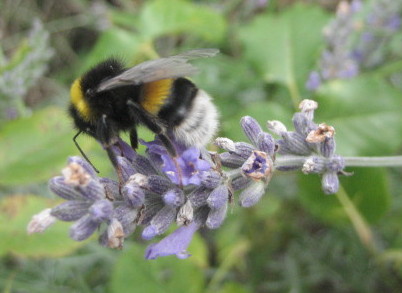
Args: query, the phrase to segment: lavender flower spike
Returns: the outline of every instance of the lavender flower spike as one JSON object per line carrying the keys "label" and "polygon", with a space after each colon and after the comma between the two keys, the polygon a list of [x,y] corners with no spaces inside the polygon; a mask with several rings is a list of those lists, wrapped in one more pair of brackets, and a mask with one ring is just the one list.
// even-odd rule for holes
{"label": "lavender flower spike", "polygon": [[187,248],[191,241],[194,234],[198,229],[200,227],[198,223],[193,222],[186,226],[181,226],[171,234],[161,240],[160,242],[149,245],[146,250],[145,255],[145,259],[155,259],[159,257],[171,255],[176,255],[178,258],[183,259],[188,257],[191,255],[187,252]]}

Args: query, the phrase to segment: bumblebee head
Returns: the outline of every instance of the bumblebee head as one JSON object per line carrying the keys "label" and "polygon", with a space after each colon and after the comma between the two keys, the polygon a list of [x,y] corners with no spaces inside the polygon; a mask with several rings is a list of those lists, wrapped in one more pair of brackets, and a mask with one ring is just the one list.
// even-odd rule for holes
{"label": "bumblebee head", "polygon": [[94,109],[92,109],[90,101],[97,98],[97,90],[99,86],[102,82],[107,80],[119,74],[123,71],[123,67],[122,63],[115,59],[111,58],[100,63],[91,69],[87,72],[81,77],[76,79],[72,84],[70,90],[70,97],[71,105],[75,110],[80,117],[82,119],[87,122],[90,122],[94,115]]}

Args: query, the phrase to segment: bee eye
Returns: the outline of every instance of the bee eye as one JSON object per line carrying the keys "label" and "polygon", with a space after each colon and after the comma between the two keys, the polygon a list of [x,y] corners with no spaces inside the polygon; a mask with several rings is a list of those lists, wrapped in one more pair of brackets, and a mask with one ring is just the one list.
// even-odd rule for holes
{"label": "bee eye", "polygon": [[85,95],[89,97],[93,97],[94,95],[94,90],[90,89],[87,89],[85,93]]}

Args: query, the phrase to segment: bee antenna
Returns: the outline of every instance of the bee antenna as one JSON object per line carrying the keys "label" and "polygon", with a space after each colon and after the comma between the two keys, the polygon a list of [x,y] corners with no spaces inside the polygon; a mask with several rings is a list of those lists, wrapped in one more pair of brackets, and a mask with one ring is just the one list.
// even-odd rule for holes
{"label": "bee antenna", "polygon": [[97,173],[99,173],[99,171],[92,163],[83,151],[76,140],[76,138],[82,133],[81,129],[73,138],[73,140],[77,148],[80,152],[81,154],[84,158],[92,167],[96,172]]}

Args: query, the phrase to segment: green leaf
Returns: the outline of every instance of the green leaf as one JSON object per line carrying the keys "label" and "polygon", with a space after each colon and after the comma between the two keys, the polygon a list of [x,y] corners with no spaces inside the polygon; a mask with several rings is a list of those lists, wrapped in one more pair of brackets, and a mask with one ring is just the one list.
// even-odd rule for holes
{"label": "green leaf", "polygon": [[240,29],[239,36],[244,46],[246,58],[255,66],[267,82],[276,83],[281,83],[286,85],[294,98],[300,98],[298,93],[303,89],[311,69],[314,65],[318,56],[323,43],[322,32],[323,25],[326,24],[329,18],[323,11],[316,7],[303,5],[294,5],[290,9],[279,15],[271,15],[267,13],[255,18],[250,24]]}
{"label": "green leaf", "polygon": [[157,0],[153,1],[147,1],[139,17],[139,30],[141,35],[149,39],[154,39],[163,35],[169,34],[188,33],[192,36],[197,36],[207,41],[214,42],[218,42],[222,41],[226,30],[226,24],[222,15],[206,6],[181,0],[172,0],[168,1],[162,0]]}
{"label": "green leaf", "polygon": [[[0,168],[0,185],[13,185],[26,184],[43,181],[48,179],[53,175],[58,174],[65,163],[68,156],[74,154],[78,154],[76,148],[72,140],[74,133],[71,124],[66,115],[66,111],[60,109],[55,107],[49,107],[34,113],[31,117],[15,120],[7,123],[0,130],[0,159],[1,163]],[[96,141],[90,140],[82,140],[81,147],[86,150],[90,145],[94,145]]]}
{"label": "green leaf", "polygon": [[10,253],[16,254],[21,256],[38,257],[60,257],[71,253],[78,248],[82,246],[85,242],[76,242],[70,239],[68,230],[71,223],[57,222],[42,234],[27,235],[27,226],[33,216],[44,209],[54,206],[56,202],[46,199],[34,196],[13,195],[5,198],[0,201],[0,234],[2,237],[2,241],[0,241],[0,257]]}
{"label": "green leaf", "polygon": [[[112,293],[125,292],[127,288],[134,288],[139,292],[155,293],[164,292],[188,292],[190,293],[203,292],[204,282],[202,271],[197,265],[198,261],[194,260],[193,257],[186,259],[178,259],[174,256],[170,256],[159,258],[155,260],[146,260],[144,257],[144,246],[139,246],[137,243],[134,247],[126,247],[120,256],[114,268],[110,288]],[[196,256],[197,251],[190,247],[189,251]]]}
{"label": "green leaf", "polygon": [[397,150],[402,144],[402,105],[401,92],[393,88],[384,80],[378,77],[370,75],[362,75],[354,79],[346,81],[332,81],[321,87],[316,98],[319,104],[319,108],[316,112],[316,121],[323,121],[335,127],[336,131],[337,152],[345,156],[384,155],[391,154]]}
{"label": "green leaf", "polygon": [[[341,177],[341,182],[346,192],[358,210],[369,223],[376,223],[384,216],[389,209],[390,205],[390,196],[387,185],[385,171],[381,169],[371,168],[358,168],[346,170],[353,172],[353,176],[347,177]],[[324,221],[335,225],[345,223],[347,217],[337,198],[333,195],[325,195],[321,190],[321,185],[319,176],[309,175],[300,175],[300,198],[302,203],[311,213]]]}
{"label": "green leaf", "polygon": [[137,34],[133,32],[118,28],[114,27],[108,30],[103,32],[97,41],[94,47],[89,54],[85,57],[85,61],[80,69],[80,73],[81,73],[100,62],[108,58],[113,57],[121,59],[129,63],[134,60],[139,47],[141,43]]}

